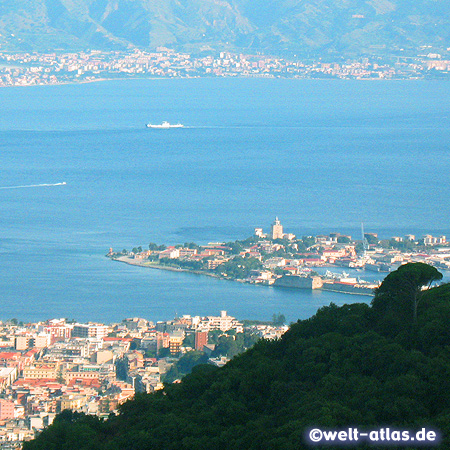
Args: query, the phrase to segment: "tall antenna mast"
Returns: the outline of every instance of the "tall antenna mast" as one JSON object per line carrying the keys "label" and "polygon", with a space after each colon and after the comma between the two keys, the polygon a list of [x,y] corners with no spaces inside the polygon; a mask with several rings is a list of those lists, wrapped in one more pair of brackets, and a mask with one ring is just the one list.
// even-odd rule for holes
{"label": "tall antenna mast", "polygon": [[363,222],[361,222],[361,229],[362,237],[362,241],[364,252],[364,254],[362,255],[366,256],[366,254],[368,247],[368,242],[366,238],[365,239],[364,226]]}

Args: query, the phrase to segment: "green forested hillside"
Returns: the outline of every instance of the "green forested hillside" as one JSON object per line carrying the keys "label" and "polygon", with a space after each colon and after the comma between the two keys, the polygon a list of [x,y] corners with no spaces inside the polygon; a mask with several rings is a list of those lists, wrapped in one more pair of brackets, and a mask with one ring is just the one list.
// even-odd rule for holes
{"label": "green forested hillside", "polygon": [[[357,426],[371,428],[382,426],[417,429],[427,426],[440,429],[444,441],[436,448],[449,449],[450,443],[450,284],[422,291],[420,287],[441,277],[436,270],[420,263],[408,265],[389,275],[376,294],[373,305],[355,304],[338,307],[333,305],[320,309],[313,318],[296,323],[279,341],[260,341],[252,349],[237,357],[220,369],[209,366],[199,366],[179,384],[167,386],[162,393],[139,396],[123,405],[120,415],[103,422],[96,418],[65,412],[35,441],[25,444],[24,450],[80,450],[84,449],[125,450],[163,449],[168,450],[221,449],[310,449],[304,438],[305,431],[312,426],[329,427]],[[414,315],[414,303],[418,311]]]}
{"label": "green forested hillside", "polygon": [[445,0],[211,0],[10,0],[0,2],[0,50],[34,50],[125,49],[131,47],[152,48],[161,46],[192,51],[229,49],[278,53],[287,51],[306,56],[341,56],[380,53],[386,55],[416,53],[422,45],[445,50],[450,44],[450,3]]}

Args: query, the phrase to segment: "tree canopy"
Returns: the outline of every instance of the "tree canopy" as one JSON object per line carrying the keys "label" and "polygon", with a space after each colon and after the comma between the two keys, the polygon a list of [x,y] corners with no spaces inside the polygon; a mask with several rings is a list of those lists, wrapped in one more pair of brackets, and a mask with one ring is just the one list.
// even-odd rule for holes
{"label": "tree canopy", "polygon": [[433,282],[437,281],[442,279],[442,274],[435,268],[429,265],[422,263],[409,263],[399,267],[396,271],[390,273],[376,290],[372,305],[375,313],[388,316],[396,320],[401,320],[406,323],[417,322],[417,312],[418,306],[423,296],[424,288],[430,288]]}

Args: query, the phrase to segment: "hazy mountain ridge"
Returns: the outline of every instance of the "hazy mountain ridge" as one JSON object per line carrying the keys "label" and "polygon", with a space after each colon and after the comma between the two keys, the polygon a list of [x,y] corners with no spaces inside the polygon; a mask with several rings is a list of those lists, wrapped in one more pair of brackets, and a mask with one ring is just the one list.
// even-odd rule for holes
{"label": "hazy mountain ridge", "polygon": [[415,49],[422,45],[450,47],[450,5],[443,0],[421,0],[414,2],[403,0],[176,0],[158,0],[11,0],[0,5],[0,42],[2,50],[35,50],[100,48],[107,49],[134,47],[153,48],[160,46],[191,50],[232,48],[276,52],[287,50],[301,54],[356,53]]}

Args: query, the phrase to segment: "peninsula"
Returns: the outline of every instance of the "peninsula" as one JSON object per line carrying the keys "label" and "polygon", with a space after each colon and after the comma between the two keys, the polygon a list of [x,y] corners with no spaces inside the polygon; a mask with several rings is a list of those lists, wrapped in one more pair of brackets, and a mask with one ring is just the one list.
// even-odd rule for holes
{"label": "peninsula", "polygon": [[[429,234],[417,239],[415,235],[397,236],[387,239],[379,239],[376,233],[362,233],[360,240],[338,233],[297,238],[294,234],[284,232],[282,223],[276,218],[272,225],[269,233],[264,233],[262,228],[255,228],[253,236],[246,239],[232,242],[212,242],[205,245],[199,245],[194,242],[168,246],[151,243],[145,251],[141,246],[135,247],[130,251],[124,249],[120,252],[114,252],[112,247],[106,256],[113,260],[133,265],[158,269],[187,272],[246,283],[297,289],[320,289],[349,294],[372,295],[374,289],[378,287],[379,282],[366,282],[359,277],[351,277],[346,273],[334,273],[327,268],[337,267],[369,272],[389,272],[408,262],[423,262],[444,270],[450,270],[450,245],[444,236],[435,237]],[[322,268],[328,269],[320,276],[318,271],[324,272]]]}

